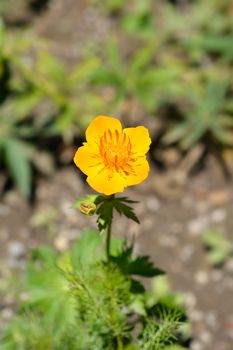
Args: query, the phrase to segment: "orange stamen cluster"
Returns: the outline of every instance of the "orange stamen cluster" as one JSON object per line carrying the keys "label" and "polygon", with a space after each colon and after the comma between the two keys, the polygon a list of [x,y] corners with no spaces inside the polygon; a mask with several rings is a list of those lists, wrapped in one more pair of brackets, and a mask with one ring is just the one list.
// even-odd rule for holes
{"label": "orange stamen cluster", "polygon": [[100,139],[99,148],[100,155],[103,161],[104,167],[101,171],[105,169],[109,170],[109,179],[113,176],[114,171],[122,174],[120,175],[126,176],[135,173],[131,164],[136,160],[132,151],[132,145],[130,140],[123,131],[121,134],[118,130],[111,131],[109,128]]}

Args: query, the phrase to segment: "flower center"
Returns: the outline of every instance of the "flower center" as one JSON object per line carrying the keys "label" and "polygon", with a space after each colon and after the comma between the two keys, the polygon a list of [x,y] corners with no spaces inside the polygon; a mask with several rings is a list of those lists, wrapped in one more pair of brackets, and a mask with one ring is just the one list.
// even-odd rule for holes
{"label": "flower center", "polygon": [[131,163],[135,161],[134,154],[132,151],[132,145],[130,140],[125,133],[121,133],[117,130],[111,131],[109,128],[100,139],[99,151],[104,164],[104,168],[109,170],[109,176],[111,179],[115,170],[122,175],[126,176],[134,173]]}

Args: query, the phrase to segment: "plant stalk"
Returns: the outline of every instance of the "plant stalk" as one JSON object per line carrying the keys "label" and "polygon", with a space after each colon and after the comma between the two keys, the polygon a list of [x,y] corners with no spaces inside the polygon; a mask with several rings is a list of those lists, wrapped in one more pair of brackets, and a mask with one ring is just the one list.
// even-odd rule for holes
{"label": "plant stalk", "polygon": [[110,255],[111,243],[111,236],[112,222],[112,218],[109,223],[107,228],[106,243],[106,248],[107,262],[111,261],[110,260],[111,254]]}
{"label": "plant stalk", "polygon": [[123,350],[123,345],[121,337],[118,335],[117,338],[117,344],[118,350]]}
{"label": "plant stalk", "polygon": [[113,210],[113,206],[111,202],[114,201],[114,195],[111,195],[108,197],[109,205],[111,209],[109,217],[109,220],[106,231],[106,250],[107,262],[110,262],[111,256],[111,236],[112,228]]}

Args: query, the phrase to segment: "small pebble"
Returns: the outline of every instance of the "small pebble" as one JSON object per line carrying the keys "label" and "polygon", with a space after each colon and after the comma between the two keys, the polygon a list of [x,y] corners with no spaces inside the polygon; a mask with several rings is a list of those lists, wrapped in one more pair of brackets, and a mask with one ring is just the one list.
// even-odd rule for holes
{"label": "small pebble", "polygon": [[158,211],[160,208],[160,203],[156,197],[150,197],[146,199],[146,205],[148,209],[152,212],[158,212]]}
{"label": "small pebble", "polygon": [[8,246],[8,253],[12,259],[17,259],[15,260],[23,258],[25,254],[25,247],[22,242],[16,241],[11,241]]}
{"label": "small pebble", "polygon": [[186,261],[190,260],[191,256],[192,257],[195,252],[195,246],[192,244],[188,244],[182,248],[180,255],[180,257],[182,261]]}
{"label": "small pebble", "polygon": [[74,215],[74,211],[72,207],[71,209],[71,203],[66,201],[61,201],[60,206],[62,213],[67,217],[73,216]]}
{"label": "small pebble", "polygon": [[62,251],[64,251],[68,249],[69,244],[68,240],[65,235],[65,234],[61,235],[60,235],[55,239],[54,244],[57,250]]}
{"label": "small pebble", "polygon": [[196,296],[192,293],[190,292],[186,292],[185,294],[184,292],[185,305],[186,303],[187,307],[192,308],[194,308],[197,302]]}
{"label": "small pebble", "polygon": [[12,309],[8,308],[4,308],[1,312],[1,316],[4,320],[8,320],[12,317],[14,313]]}
{"label": "small pebble", "polygon": [[194,277],[196,282],[200,285],[206,285],[209,281],[209,275],[206,271],[200,270],[201,271],[197,271]]}
{"label": "small pebble", "polygon": [[194,219],[188,223],[188,230],[193,236],[199,235],[207,228],[208,224],[208,220],[205,216],[198,218]]}
{"label": "small pebble", "polygon": [[196,309],[194,310],[190,313],[190,317],[192,321],[199,322],[203,320],[204,316],[203,312],[200,311]]}
{"label": "small pebble", "polygon": [[217,315],[216,315],[214,311],[212,311],[208,312],[205,316],[205,320],[207,325],[212,328],[216,328],[218,325]]}
{"label": "small pebble", "polygon": [[176,236],[171,236],[165,235],[161,237],[160,242],[162,246],[167,247],[174,247],[178,245],[178,240]]}
{"label": "small pebble", "polygon": [[205,330],[204,330],[199,334],[199,338],[201,341],[202,342],[207,345],[208,344],[211,342],[212,338],[210,332],[209,332]]}
{"label": "small pebble", "polygon": [[227,215],[226,211],[223,209],[218,209],[214,210],[211,214],[211,217],[212,221],[216,223],[220,223],[224,221],[226,219]]}
{"label": "small pebble", "polygon": [[27,292],[24,292],[20,293],[20,300],[23,301],[28,301],[30,298],[29,294]]}
{"label": "small pebble", "polygon": [[203,344],[201,344],[198,340],[197,342],[196,340],[191,343],[191,348],[189,349],[194,350],[204,350]]}

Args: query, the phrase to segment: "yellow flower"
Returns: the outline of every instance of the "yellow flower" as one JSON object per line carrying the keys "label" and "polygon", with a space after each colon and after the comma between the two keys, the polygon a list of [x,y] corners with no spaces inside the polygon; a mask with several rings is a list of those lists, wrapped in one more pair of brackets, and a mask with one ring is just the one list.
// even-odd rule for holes
{"label": "yellow flower", "polygon": [[104,116],[98,116],[91,122],[86,131],[86,142],[78,149],[74,157],[74,161],[77,167],[79,167],[83,173],[87,175],[87,183],[96,191],[108,195],[123,191],[128,186],[135,185],[141,182],[147,178],[149,170],[149,165],[146,159],[146,153],[148,152],[151,141],[148,131],[145,127],[141,126],[133,128],[126,128],[122,130],[121,122],[118,119]]}

